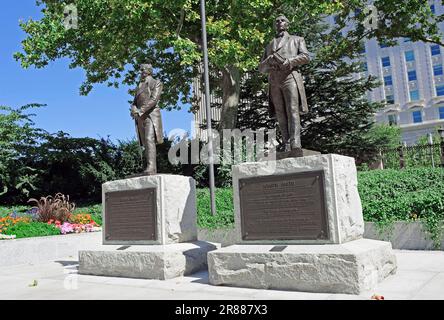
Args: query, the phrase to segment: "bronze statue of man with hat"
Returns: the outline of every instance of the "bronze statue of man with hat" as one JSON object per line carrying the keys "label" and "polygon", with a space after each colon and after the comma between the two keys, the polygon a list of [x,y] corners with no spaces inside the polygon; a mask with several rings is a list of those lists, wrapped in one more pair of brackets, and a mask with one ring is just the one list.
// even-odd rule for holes
{"label": "bronze statue of man with hat", "polygon": [[141,64],[141,79],[136,91],[135,97],[131,107],[131,115],[135,120],[138,137],[140,145],[144,147],[144,151],[147,164],[146,168],[142,174],[153,175],[157,173],[156,156],[156,144],[160,144],[163,143],[163,130],[160,109],[158,105],[162,91],[163,85],[161,81],[157,80],[152,77],[153,69],[151,64]]}
{"label": "bronze statue of man with hat", "polygon": [[309,63],[310,59],[304,38],[296,35],[292,35],[288,34],[289,20],[282,15],[277,17],[275,21],[276,31],[276,36],[267,46],[259,66],[259,72],[268,74],[269,86],[269,108],[271,116],[277,119],[285,147],[285,151],[289,151],[294,152],[298,155],[302,155],[301,138],[300,140],[301,129],[300,114],[308,112],[308,108],[303,79],[299,71],[299,66]]}

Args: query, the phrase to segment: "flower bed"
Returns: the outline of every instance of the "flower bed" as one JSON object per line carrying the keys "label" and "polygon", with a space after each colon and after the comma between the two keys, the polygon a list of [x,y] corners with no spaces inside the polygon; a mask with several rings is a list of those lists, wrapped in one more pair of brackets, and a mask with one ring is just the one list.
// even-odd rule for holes
{"label": "flower bed", "polygon": [[0,240],[8,240],[18,238],[23,238],[40,236],[59,235],[63,235],[71,233],[94,232],[101,231],[101,227],[97,222],[93,220],[90,214],[85,213],[69,214],[67,217],[67,221],[62,222],[62,221],[51,219],[46,222],[40,221],[38,212],[34,208],[21,214],[14,212],[4,217],[0,217]]}

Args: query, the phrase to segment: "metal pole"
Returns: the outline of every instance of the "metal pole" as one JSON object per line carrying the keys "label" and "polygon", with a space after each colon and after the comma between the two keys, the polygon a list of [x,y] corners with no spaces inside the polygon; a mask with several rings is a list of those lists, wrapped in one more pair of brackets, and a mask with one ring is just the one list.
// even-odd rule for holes
{"label": "metal pole", "polygon": [[204,62],[204,70],[205,92],[206,119],[207,123],[208,141],[208,151],[210,194],[211,209],[212,215],[216,215],[215,194],[214,164],[213,153],[213,138],[211,132],[212,132],[211,119],[210,95],[209,84],[208,57],[207,42],[206,23],[205,2],[204,0],[200,0],[201,19],[202,27],[202,46]]}
{"label": "metal pole", "polygon": [[428,135],[428,140],[430,155],[433,169],[434,168],[435,168],[434,158],[433,151],[433,136],[430,132]]}
{"label": "metal pole", "polygon": [[441,160],[441,167],[444,168],[444,127],[439,129],[438,128],[438,132],[440,136],[440,142]]}

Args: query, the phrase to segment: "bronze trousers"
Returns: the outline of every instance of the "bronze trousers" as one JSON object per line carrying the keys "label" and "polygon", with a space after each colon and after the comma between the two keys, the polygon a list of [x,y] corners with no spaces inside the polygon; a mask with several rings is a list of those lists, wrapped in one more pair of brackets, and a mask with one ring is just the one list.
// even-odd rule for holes
{"label": "bronze trousers", "polygon": [[143,131],[141,136],[144,148],[144,151],[147,164],[145,171],[150,174],[157,174],[156,153],[156,139],[154,125],[151,119],[148,116],[143,122],[142,127]]}
{"label": "bronze trousers", "polygon": [[291,74],[282,81],[276,81],[270,84],[270,93],[272,101],[274,105],[276,116],[283,139],[284,144],[292,149],[301,148],[301,142],[300,137],[301,127],[299,109],[299,93],[296,81]]}

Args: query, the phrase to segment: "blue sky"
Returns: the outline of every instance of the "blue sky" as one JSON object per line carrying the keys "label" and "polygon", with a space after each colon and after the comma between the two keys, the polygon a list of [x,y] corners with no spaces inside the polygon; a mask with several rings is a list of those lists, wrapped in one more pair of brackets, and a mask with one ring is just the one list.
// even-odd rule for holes
{"label": "blue sky", "polygon": [[[30,103],[37,103],[48,104],[43,108],[35,110],[36,115],[34,119],[36,126],[52,133],[60,130],[68,133],[74,137],[105,137],[109,135],[112,140],[132,139],[135,135],[133,122],[130,118],[128,100],[133,99],[127,94],[128,87],[122,87],[118,89],[109,88],[105,85],[96,85],[91,93],[87,96],[79,96],[79,88],[84,79],[84,71],[80,69],[68,69],[68,59],[62,59],[51,63],[43,69],[22,69],[19,63],[13,57],[14,52],[21,51],[21,42],[26,36],[19,26],[19,20],[37,19],[41,17],[40,9],[36,5],[34,0],[2,0],[2,8],[0,12],[0,105],[6,105],[12,107],[17,107]],[[181,111],[162,111],[164,129],[167,133],[176,128],[180,128],[190,131],[190,124],[192,120],[192,114],[188,112],[189,106],[184,106]]]}

